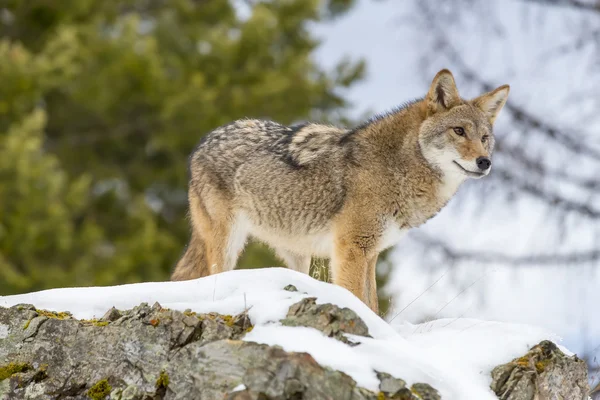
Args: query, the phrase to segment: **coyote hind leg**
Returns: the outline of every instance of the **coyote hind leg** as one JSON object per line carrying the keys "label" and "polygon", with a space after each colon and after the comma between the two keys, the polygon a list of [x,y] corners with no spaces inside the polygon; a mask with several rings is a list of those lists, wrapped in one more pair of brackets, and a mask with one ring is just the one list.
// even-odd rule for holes
{"label": "coyote hind leg", "polygon": [[183,276],[193,276],[197,277],[206,276],[233,269],[236,264],[239,255],[245,244],[248,233],[241,219],[234,215],[229,199],[216,188],[205,187],[201,197],[190,184],[189,203],[192,231],[192,239],[185,254],[178,264],[172,278]]}

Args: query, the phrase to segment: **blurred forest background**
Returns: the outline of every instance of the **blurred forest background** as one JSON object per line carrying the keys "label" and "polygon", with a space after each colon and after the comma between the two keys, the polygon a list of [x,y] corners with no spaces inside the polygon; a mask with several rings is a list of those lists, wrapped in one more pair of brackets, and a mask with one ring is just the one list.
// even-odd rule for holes
{"label": "blurred forest background", "polygon": [[[600,299],[600,97],[600,0],[409,0],[169,0],[0,0],[0,296],[64,286],[107,285],[167,279],[188,239],[189,227],[186,218],[187,158],[202,136],[217,126],[241,117],[267,118],[287,123],[311,119],[349,126],[366,116],[423,95],[437,69],[451,68],[463,97],[471,97],[508,82],[512,92],[496,126],[497,145],[491,177],[467,185],[443,212],[384,256],[379,265],[380,296],[388,317],[417,321],[442,317],[477,317],[539,324],[565,335],[567,345],[589,361],[593,386],[600,381],[600,321],[595,315]],[[264,247],[253,243],[241,258],[239,267],[259,267],[282,264]],[[312,272],[324,278],[322,268]]]}
{"label": "blurred forest background", "polygon": [[[326,23],[347,11],[354,2],[345,0],[314,1],[296,0],[235,3],[227,0],[80,0],[58,1],[34,0],[1,0],[0,5],[0,211],[0,293],[4,295],[61,286],[106,285],[167,279],[188,239],[187,204],[188,157],[203,135],[218,126],[244,116],[268,118],[288,124],[304,118],[343,123],[348,104],[336,91],[352,85],[363,76],[364,62],[343,59],[330,71],[318,66],[312,56],[319,43],[309,28],[310,24]],[[279,264],[265,247],[254,245],[244,256],[240,266],[262,266]]]}

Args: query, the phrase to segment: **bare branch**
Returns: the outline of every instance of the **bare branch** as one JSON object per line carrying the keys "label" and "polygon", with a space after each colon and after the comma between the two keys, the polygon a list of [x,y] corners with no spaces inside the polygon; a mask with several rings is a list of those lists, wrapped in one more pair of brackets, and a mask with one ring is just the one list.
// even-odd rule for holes
{"label": "bare branch", "polygon": [[576,212],[581,214],[584,216],[595,219],[600,218],[600,211],[592,208],[588,205],[583,203],[578,203],[562,197],[556,194],[543,190],[539,187],[531,183],[525,182],[517,176],[507,170],[495,171],[500,177],[503,180],[513,185],[519,189],[544,201],[550,205],[550,206],[560,208],[566,211]]}
{"label": "bare branch", "polygon": [[585,263],[596,262],[600,260],[600,250],[593,250],[582,252],[571,252],[567,254],[543,254],[519,256],[511,256],[503,253],[485,252],[467,252],[454,249],[444,242],[423,233],[413,233],[412,238],[425,246],[429,249],[434,249],[440,252],[447,258],[453,261],[475,261],[479,263],[497,263],[510,264],[514,266],[530,267],[532,266],[547,265],[578,266],[583,267]]}
{"label": "bare branch", "polygon": [[563,181],[576,186],[582,189],[600,192],[600,179],[587,178],[577,177],[556,169],[551,170],[541,163],[541,162],[528,158],[523,149],[518,147],[508,145],[501,140],[497,140],[496,145],[496,149],[512,159],[522,164],[523,167],[529,171],[536,172],[542,175],[546,178],[555,181]]}
{"label": "bare branch", "polygon": [[531,3],[535,3],[543,5],[548,5],[552,6],[573,8],[581,10],[588,11],[600,12],[600,1],[591,2],[587,2],[579,0],[520,0],[522,1]]}

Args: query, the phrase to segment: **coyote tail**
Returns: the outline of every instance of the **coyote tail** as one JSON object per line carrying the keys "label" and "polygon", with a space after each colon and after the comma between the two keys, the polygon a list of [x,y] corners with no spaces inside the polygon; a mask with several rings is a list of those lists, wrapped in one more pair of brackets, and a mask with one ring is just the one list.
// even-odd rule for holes
{"label": "coyote tail", "polygon": [[192,232],[191,238],[184,254],[178,262],[171,276],[171,281],[177,281],[195,279],[210,275],[210,271],[208,265],[206,257],[206,247],[204,242],[196,233]]}

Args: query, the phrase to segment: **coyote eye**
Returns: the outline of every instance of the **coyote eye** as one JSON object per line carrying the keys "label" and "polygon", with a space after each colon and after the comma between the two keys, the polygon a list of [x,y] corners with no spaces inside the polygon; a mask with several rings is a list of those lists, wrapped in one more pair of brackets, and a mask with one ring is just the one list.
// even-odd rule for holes
{"label": "coyote eye", "polygon": [[481,139],[482,144],[483,143],[486,143],[488,141],[489,137],[488,135],[484,135]]}
{"label": "coyote eye", "polygon": [[461,127],[457,127],[453,128],[454,132],[458,135],[460,136],[464,136],[465,134],[465,132],[463,128]]}

